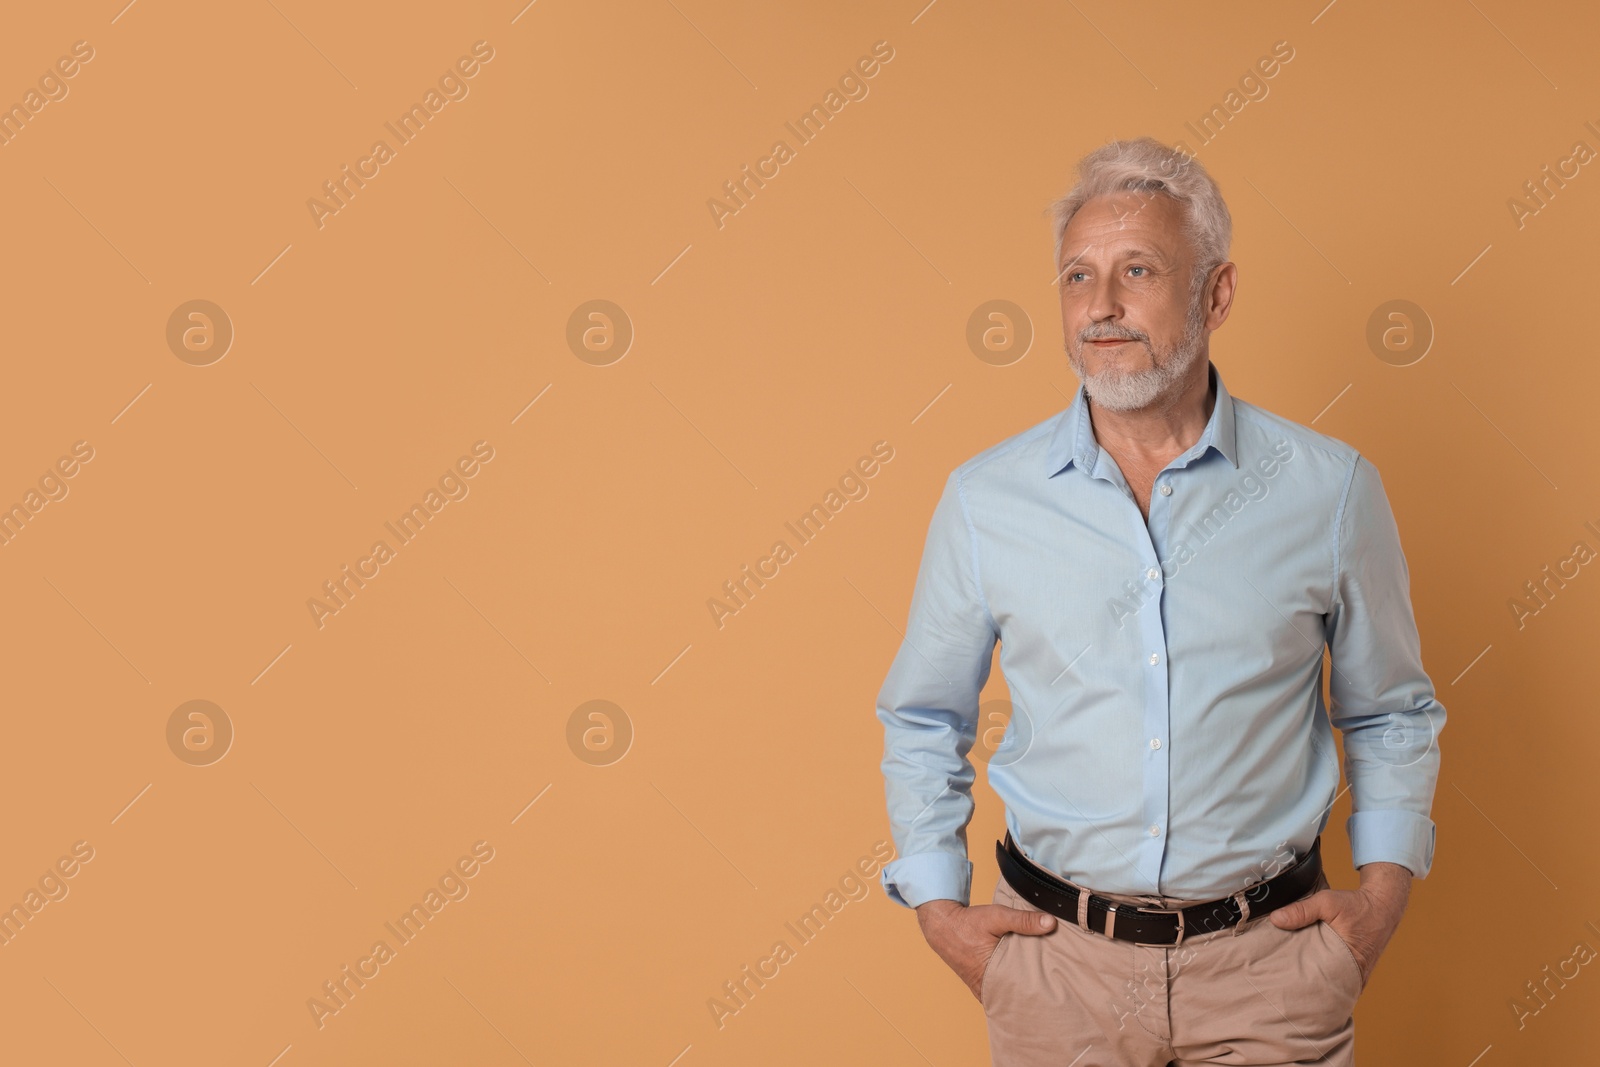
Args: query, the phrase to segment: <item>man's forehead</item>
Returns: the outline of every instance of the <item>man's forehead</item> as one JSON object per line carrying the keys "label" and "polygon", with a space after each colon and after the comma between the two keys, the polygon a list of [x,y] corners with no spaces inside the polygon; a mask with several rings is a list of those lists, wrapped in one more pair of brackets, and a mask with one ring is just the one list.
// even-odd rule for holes
{"label": "man's forehead", "polygon": [[1181,213],[1175,210],[1178,206],[1170,197],[1129,192],[1106,195],[1091,199],[1074,215],[1063,235],[1062,254],[1065,260],[1093,253],[1158,255],[1174,257],[1182,255]]}

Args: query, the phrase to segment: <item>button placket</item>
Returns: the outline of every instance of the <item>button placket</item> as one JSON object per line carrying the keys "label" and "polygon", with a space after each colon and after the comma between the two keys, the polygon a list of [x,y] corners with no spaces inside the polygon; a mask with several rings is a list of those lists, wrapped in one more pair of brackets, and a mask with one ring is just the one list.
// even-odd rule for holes
{"label": "button placket", "polygon": [[1163,472],[1158,478],[1144,530],[1149,554],[1144,576],[1152,593],[1146,611],[1140,613],[1141,634],[1146,652],[1145,704],[1143,720],[1147,742],[1145,749],[1142,806],[1145,828],[1141,841],[1139,870],[1146,877],[1148,892],[1159,894],[1170,798],[1170,767],[1167,748],[1160,739],[1168,736],[1170,725],[1170,694],[1167,638],[1162,607],[1166,588],[1161,560],[1167,532],[1171,527],[1171,472]]}
{"label": "button placket", "polygon": [[[1145,738],[1158,738],[1168,733],[1169,689],[1166,651],[1167,647],[1160,586],[1155,584],[1152,596],[1139,615],[1141,635],[1146,650],[1143,720]],[[1144,753],[1142,813],[1146,829],[1138,865],[1148,892],[1158,893],[1160,873],[1165,850],[1162,826],[1166,823],[1170,788],[1170,774],[1166,749],[1148,743]]]}

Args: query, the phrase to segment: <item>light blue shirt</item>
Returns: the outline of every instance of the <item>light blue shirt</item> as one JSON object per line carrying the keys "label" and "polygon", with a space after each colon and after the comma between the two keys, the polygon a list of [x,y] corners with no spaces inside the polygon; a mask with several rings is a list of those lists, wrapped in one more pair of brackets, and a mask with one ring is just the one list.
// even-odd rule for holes
{"label": "light blue shirt", "polygon": [[[1230,396],[1212,364],[1215,404],[1200,439],[1156,476],[1147,523],[1113,457],[1097,445],[1081,385],[1069,408],[964,462],[949,475],[931,519],[903,640],[878,696],[888,810],[899,857],[881,872],[886,895],[906,907],[942,897],[969,903],[972,867],[966,850],[979,702],[997,640],[1014,711],[988,771],[1013,837],[1033,861],[1071,881],[1104,892],[1215,900],[1272,875],[1311,847],[1339,794],[1340,769],[1331,726],[1341,729],[1353,813],[1346,823],[1355,866],[1386,860],[1427,875],[1436,831],[1430,816],[1445,712],[1423,667],[1398,531],[1377,470],[1352,447]],[[1325,647],[1331,664],[1331,715],[1322,695]]]}

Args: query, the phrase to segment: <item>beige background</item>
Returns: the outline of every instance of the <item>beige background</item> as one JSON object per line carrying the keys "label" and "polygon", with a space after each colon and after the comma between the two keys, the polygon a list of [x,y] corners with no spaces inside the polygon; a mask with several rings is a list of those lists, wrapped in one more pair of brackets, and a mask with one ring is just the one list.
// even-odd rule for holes
{"label": "beige background", "polygon": [[[78,440],[95,454],[0,552],[7,674],[0,902],[18,902],[80,840],[94,855],[0,952],[4,1060],[85,1064],[963,1064],[987,1061],[982,1011],[879,889],[849,904],[720,1030],[706,1004],[887,836],[873,700],[900,638],[928,516],[953,465],[1064,407],[1076,384],[1061,352],[1045,210],[1083,153],[1116,135],[1180,140],[1280,40],[1295,55],[1200,153],[1233,209],[1240,297],[1212,352],[1235,394],[1356,445],[1381,468],[1403,532],[1428,667],[1448,710],[1436,863],[1356,1013],[1363,1064],[1549,1064],[1590,1050],[1600,979],[1585,968],[1520,1028],[1510,1001],[1583,941],[1599,949],[1591,667],[1600,581],[1588,566],[1519,629],[1507,602],[1600,525],[1591,329],[1600,180],[1585,167],[1520,227],[1506,202],[1600,127],[1599,21],[1586,4],[1443,3],[1003,4],[497,3],[351,6],[275,0],[224,5],[112,0],[11,11],[0,44],[0,101],[19,100],[81,39],[95,54],[0,152],[6,226],[0,504],[18,503]],[[895,458],[744,610],[717,629],[705,603],[881,439]],[[880,40],[894,52],[855,100],[719,230],[706,204]],[[479,840],[494,850],[456,900],[319,1029],[307,1004]],[[321,229],[306,205],[481,39],[494,58]],[[495,457],[321,629],[306,605],[480,440]],[[1395,298],[1417,303],[1437,332],[1426,358],[1404,368],[1379,359],[1364,339],[1373,310]],[[1036,334],[1025,357],[998,368],[967,348],[968,316],[996,298],[1022,306]],[[620,305],[636,333],[623,359],[595,367],[568,348],[568,318],[596,298]],[[165,341],[173,311],[200,298],[221,306],[236,334],[223,359],[190,366]],[[167,745],[168,719],[191,699],[220,706],[236,734],[220,762],[190,766]],[[614,701],[634,733],[622,760],[596,767],[568,748],[568,719],[587,700]],[[980,783],[974,892],[987,901],[1002,810]],[[1334,885],[1350,887],[1345,795],[1325,839]]]}

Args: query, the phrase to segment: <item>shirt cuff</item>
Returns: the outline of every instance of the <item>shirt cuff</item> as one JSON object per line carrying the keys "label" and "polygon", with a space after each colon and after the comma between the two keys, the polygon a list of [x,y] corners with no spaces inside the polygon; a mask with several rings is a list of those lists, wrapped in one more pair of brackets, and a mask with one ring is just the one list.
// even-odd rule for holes
{"label": "shirt cuff", "polygon": [[969,904],[972,864],[963,856],[946,852],[935,851],[916,854],[899,858],[884,867],[881,874],[881,885],[887,897],[897,904],[911,908],[934,899],[953,899],[964,905]]}
{"label": "shirt cuff", "polygon": [[1431,867],[1434,850],[1436,828],[1433,820],[1414,812],[1396,809],[1354,811],[1347,821],[1347,831],[1351,845],[1353,865],[1357,868],[1371,862],[1391,862],[1407,867],[1417,879],[1426,877]]}

